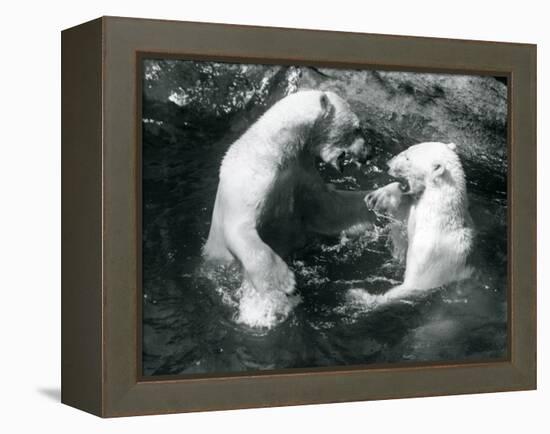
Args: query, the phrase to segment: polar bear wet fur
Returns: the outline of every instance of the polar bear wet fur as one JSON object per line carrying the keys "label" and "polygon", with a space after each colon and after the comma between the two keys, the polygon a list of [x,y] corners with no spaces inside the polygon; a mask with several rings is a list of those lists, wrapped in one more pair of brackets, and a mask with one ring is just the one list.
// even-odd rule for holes
{"label": "polar bear wet fur", "polygon": [[[400,180],[372,192],[366,197],[367,206],[377,211],[391,215],[395,221],[390,233],[394,249],[394,256],[405,260],[405,273],[403,283],[382,295],[369,297],[363,293],[365,301],[378,304],[409,296],[428,289],[434,288],[470,277],[472,270],[467,264],[474,240],[474,231],[472,221],[469,214],[465,175],[459,158],[455,151],[455,145],[436,142],[428,142],[412,146],[389,161],[389,174]],[[405,226],[403,231],[399,229],[400,224]]]}
{"label": "polar bear wet fur", "polygon": [[310,90],[294,93],[278,101],[235,142],[229,148],[222,162],[209,235],[203,250],[204,258],[219,263],[227,263],[237,260],[242,267],[245,279],[264,295],[271,291],[281,291],[289,295],[296,287],[293,273],[282,258],[294,248],[304,242],[307,233],[336,234],[349,227],[374,220],[374,216],[363,203],[364,192],[338,191],[325,184],[317,170],[315,161],[317,157],[342,172],[345,160],[353,159],[364,164],[372,152],[363,138],[359,120],[345,101],[334,93]]}

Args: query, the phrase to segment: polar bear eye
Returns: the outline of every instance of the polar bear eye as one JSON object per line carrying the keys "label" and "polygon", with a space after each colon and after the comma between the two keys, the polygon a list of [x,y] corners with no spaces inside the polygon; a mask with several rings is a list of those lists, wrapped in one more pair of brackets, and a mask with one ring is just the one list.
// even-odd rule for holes
{"label": "polar bear eye", "polygon": [[359,136],[361,136],[363,132],[362,133],[362,128],[359,126],[354,126],[352,130],[352,134],[354,137]]}

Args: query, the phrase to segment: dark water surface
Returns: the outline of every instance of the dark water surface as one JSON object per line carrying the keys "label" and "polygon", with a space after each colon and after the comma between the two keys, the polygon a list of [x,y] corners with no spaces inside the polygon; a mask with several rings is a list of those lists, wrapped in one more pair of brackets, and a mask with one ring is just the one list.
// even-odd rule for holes
{"label": "dark water surface", "polygon": [[[478,231],[477,246],[474,262],[478,270],[473,279],[440,289],[418,300],[398,303],[369,312],[349,302],[346,295],[350,288],[364,288],[372,292],[383,291],[401,282],[404,269],[391,260],[383,226],[356,239],[334,238],[317,238],[287,260],[297,277],[297,292],[302,299],[286,320],[270,329],[251,328],[236,322],[240,275],[237,267],[208,274],[201,265],[200,250],[208,234],[221,158],[237,133],[231,133],[232,119],[202,120],[180,130],[177,142],[163,129],[154,129],[154,120],[145,120],[143,147],[143,375],[159,375],[332,366],[393,362],[473,360],[505,356],[507,332],[506,276],[507,272],[506,178],[501,167],[491,167],[492,155],[478,154],[475,159],[463,160],[467,177],[471,212]],[[386,183],[385,162],[391,157],[388,151],[380,151],[372,165],[363,172],[348,166],[342,176],[320,165],[323,176],[339,188],[369,190]]]}
{"label": "dark water surface", "polygon": [[[373,312],[365,312],[345,300],[349,288],[365,288],[374,292],[385,290],[400,282],[404,270],[391,261],[384,230],[366,234],[358,239],[314,239],[308,248],[295,254],[291,262],[297,276],[298,293],[302,300],[286,321],[270,330],[252,329],[236,323],[237,307],[234,293],[241,282],[238,268],[218,273],[214,282],[201,272],[200,249],[207,236],[217,183],[216,174],[220,159],[219,150],[214,148],[185,151],[185,176],[168,178],[161,182],[144,182],[144,236],[143,363],[145,375],[235,371],[282,368],[327,366],[403,361],[426,361],[487,358],[503,356],[506,346],[506,224],[505,191],[496,191],[484,185],[469,184],[471,211],[478,230],[478,273],[474,279],[445,288],[415,302],[394,304]],[[378,185],[359,172],[338,180],[341,187],[363,187]],[[370,169],[371,177],[382,177],[375,168]]]}

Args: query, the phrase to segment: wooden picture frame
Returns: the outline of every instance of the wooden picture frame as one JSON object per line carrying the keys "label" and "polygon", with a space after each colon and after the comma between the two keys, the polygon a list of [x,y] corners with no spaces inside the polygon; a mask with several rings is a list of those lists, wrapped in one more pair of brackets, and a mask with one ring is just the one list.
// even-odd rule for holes
{"label": "wooden picture frame", "polygon": [[[106,417],[427,396],[536,389],[536,45],[472,41],[151,20],[105,17],[62,31],[62,402],[99,416]],[[404,364],[305,369],[166,378],[142,378],[139,366],[140,262],[139,170],[138,85],[135,67],[144,51],[197,59],[240,60],[249,62],[433,72],[458,72],[506,76],[509,84],[508,179],[509,217],[509,337],[508,356],[503,360],[485,362]]]}

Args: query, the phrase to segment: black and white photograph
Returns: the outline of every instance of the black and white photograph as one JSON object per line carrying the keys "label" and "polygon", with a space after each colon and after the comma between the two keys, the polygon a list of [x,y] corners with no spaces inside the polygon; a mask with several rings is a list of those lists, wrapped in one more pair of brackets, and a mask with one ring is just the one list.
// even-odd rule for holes
{"label": "black and white photograph", "polygon": [[2,366],[5,402],[0,431],[10,434],[43,432],[93,434],[173,432],[236,434],[336,434],[345,429],[431,434],[495,434],[545,433],[550,399],[549,351],[550,329],[550,266],[550,201],[544,187],[550,185],[549,105],[550,29],[544,3],[528,0],[514,5],[466,0],[446,6],[435,0],[376,2],[266,2],[203,0],[196,2],[104,0],[54,7],[49,2],[6,2],[2,32],[6,54],[2,76],[4,98],[1,220],[3,256]]}
{"label": "black and white photograph", "polygon": [[371,69],[193,60],[146,55],[139,59],[141,186],[141,340],[143,376],[218,374],[288,369],[491,361],[506,358],[509,350],[508,255],[508,84],[506,76]]}

